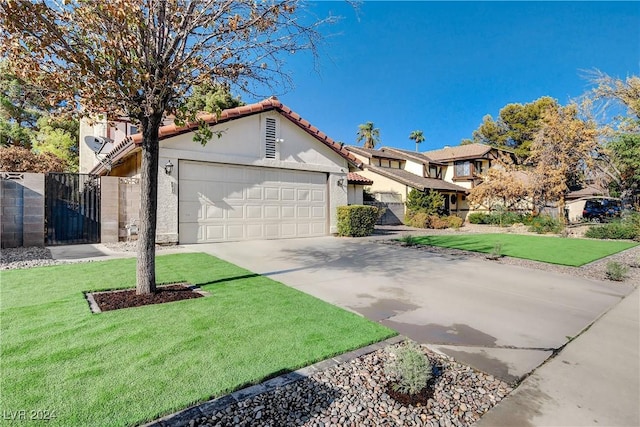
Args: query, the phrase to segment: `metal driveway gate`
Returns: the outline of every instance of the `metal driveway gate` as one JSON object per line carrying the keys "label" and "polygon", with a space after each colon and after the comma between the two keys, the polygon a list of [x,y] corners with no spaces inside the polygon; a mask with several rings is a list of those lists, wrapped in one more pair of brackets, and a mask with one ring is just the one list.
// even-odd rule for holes
{"label": "metal driveway gate", "polygon": [[45,217],[46,239],[47,245],[58,245],[73,244],[96,243],[100,242],[100,177],[95,175],[64,173],[48,173],[45,178]]}

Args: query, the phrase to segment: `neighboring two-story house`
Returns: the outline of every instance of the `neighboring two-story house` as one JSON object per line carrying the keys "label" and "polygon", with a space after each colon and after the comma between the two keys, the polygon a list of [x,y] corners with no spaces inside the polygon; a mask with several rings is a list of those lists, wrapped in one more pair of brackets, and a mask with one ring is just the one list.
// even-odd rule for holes
{"label": "neighboring two-story house", "polygon": [[482,181],[481,176],[491,167],[492,163],[501,153],[506,152],[484,144],[469,144],[421,153],[387,147],[372,149],[350,146],[345,147],[363,164],[364,170],[360,174],[374,182],[368,189],[379,201],[405,202],[407,196],[413,188],[422,191],[433,190],[437,191],[445,196],[445,211],[465,218],[470,209],[466,199],[468,192]]}

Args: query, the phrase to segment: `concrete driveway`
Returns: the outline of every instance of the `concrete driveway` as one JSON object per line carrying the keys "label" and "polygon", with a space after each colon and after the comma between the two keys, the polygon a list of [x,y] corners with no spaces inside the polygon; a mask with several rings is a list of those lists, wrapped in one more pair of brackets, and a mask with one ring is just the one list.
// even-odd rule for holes
{"label": "concrete driveway", "polygon": [[458,360],[512,383],[533,370],[610,308],[633,290],[631,285],[606,283],[457,256],[439,255],[413,249],[381,244],[371,239],[323,238],[184,245],[187,250],[208,253],[269,277],[331,303],[359,313],[419,342],[430,344]]}

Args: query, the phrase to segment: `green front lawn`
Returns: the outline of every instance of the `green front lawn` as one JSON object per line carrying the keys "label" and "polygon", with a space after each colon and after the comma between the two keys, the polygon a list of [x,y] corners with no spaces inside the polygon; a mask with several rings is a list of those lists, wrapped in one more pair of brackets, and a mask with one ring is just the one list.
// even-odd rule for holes
{"label": "green front lawn", "polygon": [[[25,411],[27,421],[33,411],[48,411],[55,416],[47,425],[74,426],[122,426],[142,423],[262,380],[395,335],[394,331],[281,284],[205,254],[182,254],[157,257],[157,280],[163,283],[185,281],[199,285],[213,296],[171,303],[92,314],[82,292],[131,287],[135,280],[135,259],[130,259],[57,266],[2,272],[0,293],[1,367],[0,389],[3,422],[13,424],[8,419]],[[16,419],[14,425],[24,425],[24,420]]]}
{"label": "green front lawn", "polygon": [[467,234],[465,235],[450,235],[422,236],[414,237],[413,241],[418,244],[437,246],[486,253],[491,253],[498,242],[502,244],[501,254],[507,256],[569,266],[580,266],[638,245],[637,243],[622,241],[610,241],[523,235],[509,234]]}

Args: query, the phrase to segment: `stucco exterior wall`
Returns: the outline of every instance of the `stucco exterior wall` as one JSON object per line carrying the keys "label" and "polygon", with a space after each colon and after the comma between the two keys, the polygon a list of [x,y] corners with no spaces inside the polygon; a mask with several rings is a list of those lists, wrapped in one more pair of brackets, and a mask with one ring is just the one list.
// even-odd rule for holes
{"label": "stucco exterior wall", "polygon": [[404,169],[418,176],[423,177],[424,177],[424,166],[422,163],[418,163],[410,160],[407,160],[405,164],[405,165]]}
{"label": "stucco exterior wall", "polygon": [[90,170],[99,163],[94,151],[87,145],[85,138],[89,136],[98,137],[107,137],[108,129],[106,118],[101,120],[97,120],[91,125],[88,119],[81,119],[79,127],[79,173],[89,173]]}
{"label": "stucco exterior wall", "polygon": [[348,205],[362,205],[364,202],[363,198],[363,194],[364,186],[360,185],[348,184]]}
{"label": "stucco exterior wall", "polygon": [[411,189],[412,188],[396,181],[375,173],[367,169],[365,169],[357,174],[370,179],[374,182],[369,188],[371,192],[390,192],[400,194],[404,203],[406,201],[406,197]]}

